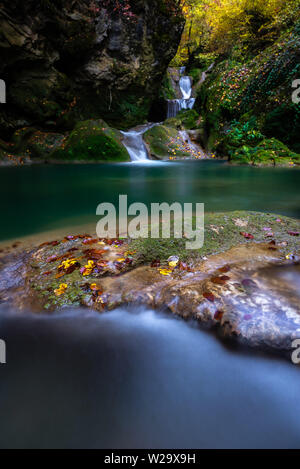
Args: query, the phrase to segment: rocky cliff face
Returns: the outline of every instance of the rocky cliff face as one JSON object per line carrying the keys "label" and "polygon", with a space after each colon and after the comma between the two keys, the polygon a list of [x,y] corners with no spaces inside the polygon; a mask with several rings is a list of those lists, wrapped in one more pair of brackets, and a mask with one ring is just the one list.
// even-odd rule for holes
{"label": "rocky cliff face", "polygon": [[[0,9],[0,78],[7,82],[7,104],[1,105],[0,136],[5,137],[17,128],[25,126],[37,126],[48,129],[71,129],[78,120],[101,117],[115,126],[124,128],[141,122],[146,119],[156,98],[160,84],[169,62],[175,54],[180,40],[184,21],[177,8],[177,0],[119,0],[119,4],[111,0],[26,0],[3,0]],[[117,4],[121,5],[120,9],[116,9]]]}

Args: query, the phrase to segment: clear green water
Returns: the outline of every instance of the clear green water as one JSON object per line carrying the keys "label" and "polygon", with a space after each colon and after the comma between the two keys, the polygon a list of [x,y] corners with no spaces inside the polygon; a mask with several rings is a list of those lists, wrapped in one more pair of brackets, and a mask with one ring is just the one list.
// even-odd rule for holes
{"label": "clear green water", "polygon": [[111,202],[117,205],[119,194],[128,194],[129,202],[143,202],[149,204],[155,202],[182,202],[205,203],[205,212],[214,211],[249,210],[271,212],[300,218],[300,171],[287,168],[267,168],[233,167],[218,161],[179,162],[130,164],[60,165],[49,165],[26,167],[0,168],[1,227],[0,234],[1,240],[23,236],[61,227],[83,224],[89,222],[97,222],[96,208],[100,202]]}

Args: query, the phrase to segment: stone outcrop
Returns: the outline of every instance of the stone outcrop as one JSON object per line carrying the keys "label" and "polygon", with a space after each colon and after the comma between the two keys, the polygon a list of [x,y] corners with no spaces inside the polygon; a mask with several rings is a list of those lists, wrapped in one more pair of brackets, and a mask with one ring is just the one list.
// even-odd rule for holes
{"label": "stone outcrop", "polygon": [[[254,238],[245,233],[247,241],[238,233],[248,223],[247,228],[252,230],[251,219],[256,214],[243,212],[243,218],[234,218],[234,229],[224,214],[222,226],[208,224],[209,229],[219,240],[214,249],[208,248],[208,231],[206,245],[208,252],[202,251],[192,260],[183,261],[186,252],[174,247],[174,241],[169,240],[169,249],[163,249],[167,257],[171,251],[178,255],[166,260],[157,251],[147,259],[141,245],[145,240],[134,242],[123,239],[101,240],[86,234],[68,236],[63,239],[47,242],[37,247],[26,248],[23,242],[14,248],[9,256],[4,249],[0,257],[0,301],[23,311],[49,312],[73,305],[90,307],[99,311],[112,310],[121,305],[148,305],[153,308],[166,310],[185,319],[194,320],[205,327],[214,329],[222,336],[250,346],[286,352],[291,350],[293,340],[299,337],[300,322],[299,295],[299,222],[285,217],[274,220],[272,238],[270,242],[270,231],[264,224],[271,221],[273,216],[263,215]],[[230,238],[227,244],[226,240],[229,233]]]}
{"label": "stone outcrop", "polygon": [[19,127],[34,126],[49,130],[70,130],[78,120],[102,118],[115,127],[130,127],[146,119],[158,94],[160,85],[169,63],[175,54],[180,40],[184,21],[176,6],[176,0],[130,0],[121,10],[116,10],[115,3],[110,0],[101,1],[81,0],[41,0],[37,1],[3,0],[0,9],[0,76],[7,84],[7,104],[3,105],[0,121],[0,137],[5,138]]}

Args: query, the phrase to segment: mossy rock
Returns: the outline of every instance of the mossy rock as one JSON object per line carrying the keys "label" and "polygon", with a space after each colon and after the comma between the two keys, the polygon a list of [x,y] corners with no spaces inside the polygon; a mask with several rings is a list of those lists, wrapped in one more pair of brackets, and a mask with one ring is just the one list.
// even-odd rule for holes
{"label": "mossy rock", "polygon": [[273,138],[274,139],[265,139],[257,146],[253,148],[245,145],[234,152],[232,156],[232,160],[234,163],[245,164],[250,164],[258,166],[274,166],[287,165],[291,166],[300,164],[300,155],[289,150],[287,146],[278,140]]}
{"label": "mossy rock", "polygon": [[50,155],[52,159],[69,160],[82,161],[80,160],[91,161],[112,161],[117,162],[130,161],[129,155],[122,143],[122,134],[118,131],[109,127],[103,120],[87,120],[89,121],[80,122],[70,134],[68,138],[64,142],[60,148],[56,150]]}
{"label": "mossy rock", "polygon": [[149,147],[150,151],[152,157],[156,159],[166,159],[176,157],[190,157],[190,153],[186,152],[182,146],[182,141],[176,129],[165,125],[160,125],[154,127],[147,131],[144,135],[144,140]]}
{"label": "mossy rock", "polygon": [[250,234],[254,237],[253,242],[270,242],[270,238],[266,237],[266,233],[265,228],[268,227],[273,234],[276,241],[276,245],[281,245],[280,249],[284,255],[299,251],[299,238],[289,235],[288,232],[299,232],[299,221],[291,218],[258,212],[236,211],[224,213],[206,213],[205,218],[204,227],[205,231],[204,244],[202,248],[195,250],[186,250],[186,239],[177,239],[173,236],[169,239],[144,239],[138,239],[131,242],[131,248],[137,251],[141,263],[146,263],[151,262],[155,259],[160,259],[163,263],[171,256],[177,255],[182,260],[189,261],[198,259],[201,257],[220,253],[240,244],[247,242],[241,233],[246,232]]}
{"label": "mossy rock", "polygon": [[199,121],[200,117],[198,113],[194,110],[184,110],[180,112],[179,112],[176,117],[174,117],[167,119],[164,123],[165,125],[179,129],[193,130],[199,128]]}
{"label": "mossy rock", "polygon": [[38,158],[42,159],[47,158],[57,149],[60,148],[67,137],[64,135],[59,133],[49,132],[36,131],[31,135],[26,144],[26,151],[31,158]]}
{"label": "mossy rock", "polygon": [[181,120],[181,124],[184,129],[191,130],[195,129],[198,127],[199,115],[194,109],[191,110],[181,111],[176,117]]}

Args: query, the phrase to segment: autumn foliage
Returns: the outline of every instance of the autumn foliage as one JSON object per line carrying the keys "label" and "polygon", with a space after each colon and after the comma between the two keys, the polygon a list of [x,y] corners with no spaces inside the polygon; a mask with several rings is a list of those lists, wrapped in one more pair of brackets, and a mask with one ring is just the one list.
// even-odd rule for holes
{"label": "autumn foliage", "polygon": [[186,58],[191,52],[201,48],[207,51],[211,51],[224,52],[230,50],[237,42],[241,42],[247,49],[252,40],[254,42],[259,39],[270,38],[275,38],[278,33],[283,27],[287,27],[300,18],[300,0],[182,0],[182,8],[187,21],[185,30],[179,54]]}

